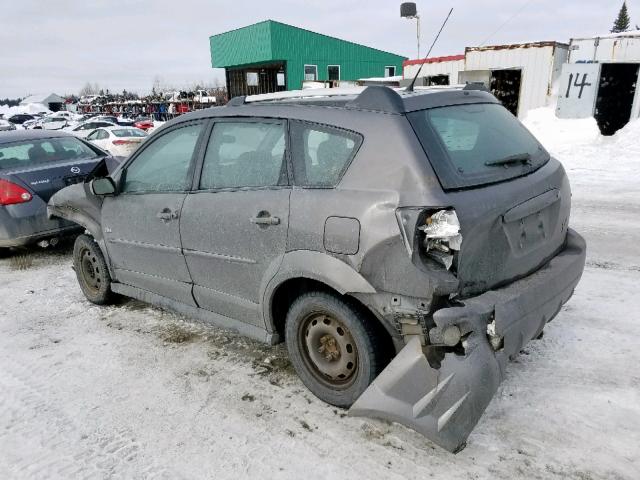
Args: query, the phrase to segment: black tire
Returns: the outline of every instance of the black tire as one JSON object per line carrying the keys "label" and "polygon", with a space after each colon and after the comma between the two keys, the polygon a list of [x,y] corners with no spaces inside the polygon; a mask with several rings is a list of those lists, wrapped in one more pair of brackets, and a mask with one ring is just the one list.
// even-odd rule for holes
{"label": "black tire", "polygon": [[386,365],[385,354],[380,335],[370,319],[354,304],[326,292],[310,292],[299,297],[292,304],[286,317],[285,340],[291,361],[298,375],[309,390],[320,399],[332,405],[345,408],[349,408],[367,388]]}
{"label": "black tire", "polygon": [[77,237],[74,244],[73,259],[75,272],[81,289],[86,298],[91,302],[95,304],[102,305],[113,303],[116,296],[111,290],[111,278],[103,255],[98,245],[91,236],[84,234]]}

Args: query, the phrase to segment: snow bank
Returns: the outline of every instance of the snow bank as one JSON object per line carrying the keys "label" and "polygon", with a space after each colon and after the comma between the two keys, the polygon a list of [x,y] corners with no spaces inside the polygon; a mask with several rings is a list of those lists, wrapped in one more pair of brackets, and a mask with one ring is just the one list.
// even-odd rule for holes
{"label": "snow bank", "polygon": [[32,103],[34,104],[20,105],[16,106],[0,105],[0,115],[4,115],[6,117],[16,114],[23,113],[31,114],[36,113],[52,113],[49,109],[42,104],[36,103]]}
{"label": "snow bank", "polygon": [[605,137],[600,134],[595,119],[559,119],[555,116],[554,109],[548,107],[530,111],[523,122],[527,127],[556,158],[562,162],[570,178],[574,196],[590,201],[606,201],[615,196],[617,201],[625,200],[634,201],[638,194],[637,171],[640,164],[640,119],[631,122],[613,136]]}

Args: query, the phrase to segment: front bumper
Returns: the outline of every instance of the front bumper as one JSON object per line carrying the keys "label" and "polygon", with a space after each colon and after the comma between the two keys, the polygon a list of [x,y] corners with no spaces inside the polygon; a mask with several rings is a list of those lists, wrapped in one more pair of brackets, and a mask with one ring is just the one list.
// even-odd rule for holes
{"label": "front bumper", "polygon": [[[441,329],[451,325],[458,326],[463,336],[463,354],[451,352],[445,354],[439,365],[432,366],[425,355],[418,336],[412,339],[354,404],[348,413],[355,416],[370,416],[398,422],[416,430],[447,450],[455,452],[463,448],[468,437],[491,400],[503,378],[508,359],[519,352],[526,343],[539,335],[546,323],[553,319],[571,296],[581,277],[585,265],[586,245],[583,238],[569,229],[565,248],[538,271],[506,286],[463,301],[462,305],[436,311],[433,318],[437,327]],[[489,325],[492,336],[502,340],[497,350],[492,347],[487,333]]]}

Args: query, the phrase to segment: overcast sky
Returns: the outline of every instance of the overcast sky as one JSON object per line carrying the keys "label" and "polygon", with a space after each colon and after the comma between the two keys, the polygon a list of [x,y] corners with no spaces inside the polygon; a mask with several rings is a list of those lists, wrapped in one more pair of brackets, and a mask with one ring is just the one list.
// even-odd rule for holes
{"label": "overcast sky", "polygon": [[[143,93],[149,92],[157,76],[163,85],[183,88],[197,82],[210,84],[225,77],[222,70],[211,68],[208,36],[267,19],[272,19],[414,58],[416,54],[415,23],[399,17],[399,0],[315,0],[311,1],[275,0],[126,0],[0,0],[0,97],[20,97],[33,93],[75,93],[88,81],[114,91],[128,90]],[[567,41],[571,38],[605,33],[609,31],[623,1],[583,0],[455,0],[449,2],[417,1],[422,20],[423,55],[449,9],[454,6],[454,14],[431,56],[463,53],[465,46],[511,42],[550,40]],[[629,0],[628,4],[633,25],[640,22],[640,0]]]}

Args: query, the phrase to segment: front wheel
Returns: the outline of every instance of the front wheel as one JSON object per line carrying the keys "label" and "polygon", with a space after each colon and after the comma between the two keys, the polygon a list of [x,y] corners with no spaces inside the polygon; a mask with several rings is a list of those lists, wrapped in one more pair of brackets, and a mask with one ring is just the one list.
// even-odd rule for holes
{"label": "front wheel", "polygon": [[385,366],[384,355],[380,337],[370,319],[355,305],[336,296],[322,292],[313,292],[303,295],[294,301],[287,315],[285,337],[290,359],[298,375],[310,391],[320,399],[332,405],[347,408],[362,394]]}
{"label": "front wheel", "polygon": [[73,257],[74,267],[79,284],[83,293],[87,299],[93,303],[100,305],[108,304],[113,302],[115,295],[111,290],[111,278],[103,255],[99,247],[91,236],[84,234],[77,237],[75,241]]}

